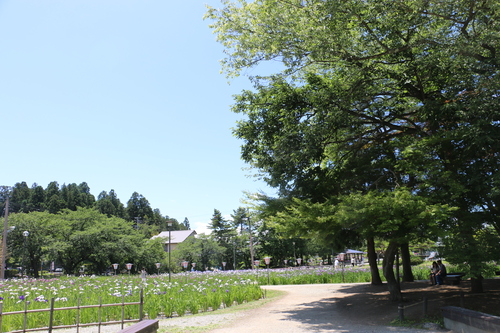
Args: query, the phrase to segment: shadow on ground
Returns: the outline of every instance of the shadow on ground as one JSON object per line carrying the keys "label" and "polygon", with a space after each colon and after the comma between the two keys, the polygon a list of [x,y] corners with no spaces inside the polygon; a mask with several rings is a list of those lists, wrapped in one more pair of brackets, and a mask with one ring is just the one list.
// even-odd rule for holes
{"label": "shadow on ground", "polygon": [[[385,326],[399,318],[398,303],[389,301],[389,293],[385,284],[378,286],[367,284],[354,284],[341,287],[332,297],[327,297],[316,302],[304,303],[292,311],[284,312],[288,319],[301,322],[319,329],[336,328],[341,330],[345,323],[351,325],[354,323],[371,326]],[[404,310],[404,318],[412,321],[421,322],[431,319],[441,318],[441,308],[448,305],[457,306],[462,306],[469,309],[500,316],[500,279],[485,279],[484,284],[484,293],[478,294],[470,294],[470,282],[464,281],[459,285],[432,286],[427,282],[402,283],[401,287],[404,299],[402,303]],[[423,299],[427,297],[427,305],[425,309]]]}

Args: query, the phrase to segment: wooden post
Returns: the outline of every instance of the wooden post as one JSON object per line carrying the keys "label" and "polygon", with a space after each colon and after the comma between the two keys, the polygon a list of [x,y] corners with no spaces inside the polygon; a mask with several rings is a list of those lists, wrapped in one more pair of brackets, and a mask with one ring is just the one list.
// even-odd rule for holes
{"label": "wooden post", "polygon": [[76,322],[76,327],[77,333],[79,333],[80,314],[80,301],[81,301],[79,297],[77,300],[77,305]]}
{"label": "wooden post", "polygon": [[24,305],[24,311],[23,328],[23,332],[25,332],[27,328],[27,314],[28,306],[28,302],[25,302]]}
{"label": "wooden post", "polygon": [[124,302],[125,304],[124,299],[124,295],[122,295],[122,303],[121,307],[122,307],[121,329],[125,328],[124,327],[124,319],[125,315],[124,306],[125,308]]}
{"label": "wooden post", "polygon": [[143,296],[143,290],[141,287],[140,293],[140,297],[139,314],[139,320],[142,321],[144,317],[143,312],[144,297]]}
{"label": "wooden post", "polygon": [[51,333],[52,333],[53,327],[54,308],[54,306],[55,298],[51,298],[50,312],[49,321],[49,327],[48,332]]}
{"label": "wooden post", "polygon": [[99,296],[99,300],[98,317],[98,333],[100,333],[101,329],[102,313],[102,298],[103,297]]}
{"label": "wooden post", "polygon": [[2,322],[3,314],[2,316],[3,312],[3,302],[0,302],[0,333],[2,333]]}
{"label": "wooden post", "polygon": [[423,316],[426,317],[427,315],[428,304],[428,300],[427,297],[424,297],[423,300]]}
{"label": "wooden post", "polygon": [[399,305],[398,303],[398,311],[399,319],[400,321],[404,321],[404,305],[400,303]]}

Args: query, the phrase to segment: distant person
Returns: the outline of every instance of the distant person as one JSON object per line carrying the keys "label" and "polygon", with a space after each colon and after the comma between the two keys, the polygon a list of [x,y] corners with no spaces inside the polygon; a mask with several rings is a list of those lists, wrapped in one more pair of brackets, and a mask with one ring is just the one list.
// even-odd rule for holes
{"label": "distant person", "polygon": [[140,273],[141,278],[145,279],[147,274],[147,272],[144,266],[141,271],[141,275]]}
{"label": "distant person", "polygon": [[431,285],[436,285],[436,275],[439,270],[439,267],[436,261],[435,261],[432,263],[430,275],[430,279]]}
{"label": "distant person", "polygon": [[337,268],[339,264],[339,260],[336,258],[334,262],[334,267]]}
{"label": "distant person", "polygon": [[446,270],[446,266],[443,264],[441,260],[438,260],[437,263],[438,267],[438,271],[436,274],[436,283],[437,285],[441,285],[444,284],[444,278],[445,278],[447,274]]}
{"label": "distant person", "polygon": [[353,268],[355,265],[355,258],[353,258],[355,257],[351,258],[351,263]]}

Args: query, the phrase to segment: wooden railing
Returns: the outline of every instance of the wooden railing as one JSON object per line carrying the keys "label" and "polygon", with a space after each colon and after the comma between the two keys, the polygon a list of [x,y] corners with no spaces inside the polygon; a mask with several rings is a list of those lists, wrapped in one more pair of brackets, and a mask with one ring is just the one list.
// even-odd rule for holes
{"label": "wooden railing", "polygon": [[[2,321],[4,316],[11,315],[24,315],[23,320],[23,330],[8,331],[11,333],[42,331],[47,331],[50,333],[55,329],[70,328],[77,328],[77,333],[79,327],[98,326],[98,333],[102,325],[121,324],[121,329],[123,329],[125,323],[138,322],[144,318],[143,311],[144,300],[143,295],[143,290],[140,291],[140,298],[139,302],[124,302],[124,296],[122,296],[122,303],[105,304],[91,305],[80,305],[69,307],[55,308],[54,303],[55,301],[53,297],[50,302],[50,308],[42,309],[36,309],[28,310],[28,303],[25,304],[25,310],[21,311],[3,312],[3,304],[0,302],[0,333],[2,333]],[[35,313],[37,312],[50,312],[48,326],[39,328],[27,328],[27,318],[29,313]],[[68,310],[76,310],[76,323],[71,325],[61,325],[53,326],[54,311],[66,311]],[[101,321],[101,309],[105,307],[115,307],[119,305],[122,309],[121,314],[121,320],[117,321]],[[89,308],[98,308],[98,321],[91,323],[80,323],[80,310]],[[125,307],[131,305],[139,305],[138,319],[125,319]]]}

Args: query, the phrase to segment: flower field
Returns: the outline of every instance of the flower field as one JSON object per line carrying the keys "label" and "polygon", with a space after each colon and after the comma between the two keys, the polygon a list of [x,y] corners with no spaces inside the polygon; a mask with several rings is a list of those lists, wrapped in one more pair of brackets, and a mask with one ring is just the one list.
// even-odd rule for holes
{"label": "flower field", "polygon": [[[50,308],[50,300],[54,298],[54,308],[75,307],[82,307],[79,312],[75,309],[54,312],[54,326],[63,325],[74,325],[78,313],[80,324],[111,321],[120,321],[122,314],[122,307],[85,308],[84,305],[91,305],[139,302],[141,289],[144,296],[144,312],[150,318],[170,317],[218,309],[222,306],[229,306],[258,299],[264,295],[260,285],[343,283],[370,282],[371,274],[368,268],[349,267],[334,269],[330,266],[321,266],[312,268],[265,269],[251,270],[204,272],[188,272],[171,275],[171,283],[168,275],[151,275],[144,279],[137,276],[124,275],[107,277],[102,276],[64,277],[49,279],[15,279],[3,281],[0,287],[0,295],[3,305],[3,312],[8,312]],[[22,329],[24,324],[24,313],[2,316],[2,332]],[[28,313],[26,328],[47,327],[49,320],[49,312]],[[139,305],[130,305],[125,307],[124,319],[137,319],[139,315]],[[420,270],[416,269],[415,274],[419,279]],[[421,274],[428,274],[427,267]]]}
{"label": "flower field", "polygon": [[[181,316],[188,312],[193,313],[219,308],[222,304],[228,306],[262,298],[263,292],[254,280],[219,274],[175,274],[170,284],[167,275],[150,276],[143,280],[139,276],[95,277],[67,277],[51,279],[21,279],[5,280],[0,287],[0,295],[3,305],[3,312],[19,311],[50,308],[50,299],[55,298],[54,308],[104,304],[136,302],[140,301],[140,291],[143,290],[144,298],[144,312],[151,318],[164,316],[168,317],[176,315]],[[22,329],[24,318],[23,314],[2,316],[2,332]],[[54,326],[75,324],[77,310],[54,311]],[[27,328],[46,327],[49,321],[49,311],[38,313],[29,313],[27,317]],[[79,323],[99,322],[98,308],[82,308],[79,312]],[[121,307],[101,307],[101,321],[119,321],[121,317]],[[125,306],[125,319],[139,319],[139,305]]]}

